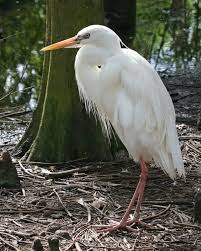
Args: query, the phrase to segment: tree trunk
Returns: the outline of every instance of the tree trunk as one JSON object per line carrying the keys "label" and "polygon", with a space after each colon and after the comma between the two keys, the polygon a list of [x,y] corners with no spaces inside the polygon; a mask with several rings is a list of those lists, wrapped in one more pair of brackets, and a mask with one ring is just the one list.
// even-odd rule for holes
{"label": "tree trunk", "polygon": [[[39,128],[40,122],[40,118],[42,113],[46,90],[47,83],[47,79],[49,67],[49,62],[50,54],[45,52],[43,64],[43,68],[41,84],[37,108],[33,113],[32,119],[25,133],[22,138],[13,151],[13,155],[22,157],[26,152],[28,154],[30,147],[36,136]],[[45,44],[50,44],[51,42],[51,10],[49,5],[47,3],[46,8],[46,17],[47,15],[46,22],[46,40]]]}
{"label": "tree trunk", "polygon": [[[56,161],[65,161],[76,158],[85,157],[92,159],[111,159],[110,147],[102,134],[100,126],[93,117],[86,115],[84,107],[80,102],[74,76],[74,60],[76,51],[72,49],[65,49],[63,50],[50,52],[49,57],[46,54],[45,59],[42,84],[38,107],[29,128],[29,133],[34,139],[28,153],[28,160],[53,162]],[[90,24],[103,22],[103,6],[102,1],[98,0],[89,1],[73,0],[47,0],[48,9],[47,14],[47,40],[52,43],[74,35],[82,28]],[[27,133],[22,141],[26,141]]]}

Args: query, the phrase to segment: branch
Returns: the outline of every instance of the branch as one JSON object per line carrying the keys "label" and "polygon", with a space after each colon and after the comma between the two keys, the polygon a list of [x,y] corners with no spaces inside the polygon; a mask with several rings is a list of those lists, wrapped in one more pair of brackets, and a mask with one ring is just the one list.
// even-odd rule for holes
{"label": "branch", "polygon": [[64,209],[66,213],[67,213],[70,218],[73,218],[73,216],[68,210],[63,203],[59,195],[55,189],[53,189],[54,192],[59,200],[60,203]]}
{"label": "branch", "polygon": [[31,111],[22,111],[20,112],[16,112],[10,113],[0,116],[0,119],[7,118],[8,117],[19,116],[27,114],[33,112]]}
{"label": "branch", "polygon": [[4,238],[0,237],[0,241],[4,243],[8,246],[16,251],[21,251],[21,250],[11,244],[3,239]]}

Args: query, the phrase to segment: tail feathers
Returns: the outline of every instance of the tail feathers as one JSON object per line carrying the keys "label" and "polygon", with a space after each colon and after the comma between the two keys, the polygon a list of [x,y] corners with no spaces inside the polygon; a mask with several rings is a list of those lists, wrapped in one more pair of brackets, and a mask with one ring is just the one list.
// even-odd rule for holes
{"label": "tail feathers", "polygon": [[170,176],[170,178],[174,180],[175,179],[177,175],[176,176],[176,171],[174,167],[173,169],[173,162],[170,154],[165,151],[163,150],[165,149],[160,149],[159,153],[158,151],[158,155],[155,160],[156,164],[162,168],[162,170]]}
{"label": "tail feathers", "polygon": [[165,172],[174,180],[175,179],[177,175],[184,178],[185,180],[185,171],[183,162],[177,134],[176,127],[170,123],[169,127],[168,127],[166,136],[155,159],[154,158],[155,161],[163,170]]}
{"label": "tail feathers", "polygon": [[170,124],[167,131],[167,148],[171,154],[174,169],[176,170],[179,176],[184,178],[185,180],[185,172],[184,165],[181,153],[181,150],[179,144],[178,136],[175,125],[171,123]]}

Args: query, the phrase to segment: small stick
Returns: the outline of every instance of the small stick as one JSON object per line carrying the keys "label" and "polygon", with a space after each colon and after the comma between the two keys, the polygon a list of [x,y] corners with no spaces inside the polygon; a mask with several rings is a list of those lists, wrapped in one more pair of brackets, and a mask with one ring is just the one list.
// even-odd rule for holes
{"label": "small stick", "polygon": [[146,200],[142,203],[145,205],[150,205],[154,206],[155,205],[160,206],[158,205],[162,206],[169,205],[169,204],[174,205],[187,205],[192,206],[193,204],[193,202],[189,200],[170,200],[164,201],[166,200],[149,201],[147,200],[146,202]]}
{"label": "small stick", "polygon": [[82,250],[78,242],[76,241],[74,244],[77,251],[82,251]]}
{"label": "small stick", "polygon": [[72,164],[78,162],[84,161],[88,159],[86,158],[81,158],[73,160],[72,160],[65,162],[44,162],[28,161],[20,161],[25,164],[29,164],[43,166],[58,166]]}
{"label": "small stick", "polygon": [[4,238],[0,237],[0,241],[1,241],[11,248],[15,250],[16,251],[21,251],[21,250],[11,244],[3,239]]}
{"label": "small stick", "polygon": [[185,143],[187,146],[196,152],[200,154],[201,154],[201,151],[200,151],[193,146],[187,143]]}
{"label": "small stick", "polygon": [[178,225],[183,226],[194,228],[198,228],[197,229],[201,230],[201,226],[190,224],[184,223],[180,223],[176,221],[174,221],[174,224]]}
{"label": "small stick", "polygon": [[33,213],[37,213],[42,211],[48,208],[46,207],[44,207],[39,209],[33,210],[0,210],[0,214],[13,214],[24,213],[28,214]]}
{"label": "small stick", "polygon": [[68,176],[69,175],[71,175],[76,172],[81,172],[91,170],[97,169],[97,167],[91,166],[83,166],[85,167],[76,168],[64,171],[54,172],[52,172],[45,174],[46,178],[64,178]]}
{"label": "small stick", "polygon": [[87,220],[88,223],[91,222],[91,213],[90,209],[88,205],[83,199],[84,198],[81,198],[76,201],[87,210],[88,218],[88,222]]}
{"label": "small stick", "polygon": [[104,246],[100,239],[97,237],[97,233],[95,232],[91,229],[89,229],[90,232],[92,237],[99,243],[102,248]]}
{"label": "small stick", "polygon": [[9,219],[9,221],[13,223],[17,226],[21,228],[23,228],[23,225],[19,223],[12,219]]}
{"label": "small stick", "polygon": [[171,205],[170,203],[167,207],[168,208],[166,208],[157,214],[155,215],[146,217],[142,219],[142,221],[147,220],[153,219],[158,217],[159,216],[160,216],[165,213],[170,209]]}
{"label": "small stick", "polygon": [[[11,91],[2,97],[0,98],[0,102],[1,101],[10,95],[16,93],[24,92],[26,90],[31,89],[34,87],[32,86],[30,87],[24,88],[23,90],[19,91],[20,90],[16,91]],[[0,41],[2,40],[1,38]],[[26,66],[25,69],[27,68]],[[5,37],[4,39],[6,39]]]}
{"label": "small stick", "polygon": [[140,235],[140,231],[137,235],[137,237],[136,237],[131,250],[134,251],[136,246],[137,241]]}
{"label": "small stick", "polygon": [[60,203],[64,209],[66,213],[67,213],[70,218],[73,218],[73,216],[68,210],[63,203],[59,195],[55,189],[53,189],[53,191],[56,195]]}
{"label": "small stick", "polygon": [[22,191],[23,197],[26,197],[26,193],[24,188],[22,188]]}
{"label": "small stick", "polygon": [[7,236],[16,240],[17,240],[17,237],[13,236],[11,233],[1,232],[0,230],[0,234],[3,235]]}
{"label": "small stick", "polygon": [[12,234],[23,238],[28,237],[32,237],[30,236],[35,234],[34,233],[30,234],[26,232],[21,232],[13,230],[9,230],[8,232]]}
{"label": "small stick", "polygon": [[[56,172],[52,172],[45,174],[46,178],[64,178],[68,176],[68,175],[72,175],[73,173],[78,172],[91,171],[104,168],[108,168],[108,165],[111,164],[113,165],[118,164],[124,162],[122,161],[111,162],[113,161],[109,162],[98,162],[97,165],[99,166],[96,166],[96,163],[92,165],[84,166],[77,168],[72,169],[64,171]],[[71,162],[72,164],[72,161]]]}
{"label": "small stick", "polygon": [[194,139],[195,140],[201,140],[201,136],[196,135],[192,135],[190,136],[179,136],[179,139],[182,140]]}
{"label": "small stick", "polygon": [[18,162],[21,168],[24,172],[30,176],[41,179],[45,179],[45,177],[40,176],[33,174],[26,170],[26,169],[23,165],[21,161],[19,160]]}
{"label": "small stick", "polygon": [[24,111],[20,112],[15,112],[7,114],[0,116],[0,120],[1,119],[14,116],[18,116],[22,115],[33,112],[31,111]]}
{"label": "small stick", "polygon": [[75,245],[75,243],[79,236],[84,232],[86,232],[87,229],[91,228],[91,226],[87,226],[87,227],[81,230],[76,236],[72,238],[72,242],[65,250],[65,251],[72,250],[70,249],[74,246],[72,245]]}

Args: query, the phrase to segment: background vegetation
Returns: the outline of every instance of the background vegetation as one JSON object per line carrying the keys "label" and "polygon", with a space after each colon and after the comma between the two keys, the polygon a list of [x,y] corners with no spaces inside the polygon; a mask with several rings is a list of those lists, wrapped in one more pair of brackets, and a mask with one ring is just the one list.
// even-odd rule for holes
{"label": "background vegetation", "polygon": [[[0,94],[0,98],[11,91],[15,93],[0,101],[0,106],[9,105],[23,104],[28,108],[35,108],[41,77],[43,56],[39,50],[44,45],[45,31],[45,0],[0,0]],[[147,0],[137,1],[136,23],[136,27],[133,27],[133,33],[136,29],[136,36],[131,36],[133,47],[147,58],[157,70],[171,72],[176,70],[193,68],[199,63],[201,55],[200,45],[201,31],[200,19],[201,13],[201,4],[199,0],[155,0],[151,1]],[[107,15],[105,21],[107,24]],[[32,87],[29,89],[25,88]]]}

